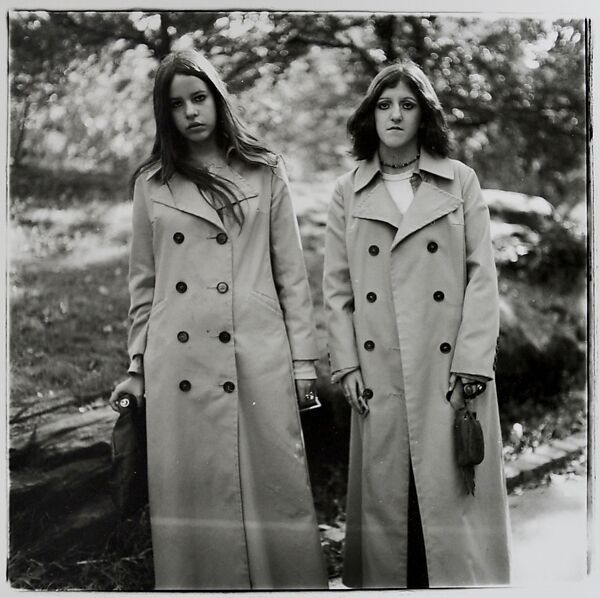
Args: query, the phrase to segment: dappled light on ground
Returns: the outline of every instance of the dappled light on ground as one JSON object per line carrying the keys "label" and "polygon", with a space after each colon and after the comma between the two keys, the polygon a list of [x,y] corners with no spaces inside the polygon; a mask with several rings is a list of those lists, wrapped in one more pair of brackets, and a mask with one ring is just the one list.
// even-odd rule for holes
{"label": "dappled light on ground", "polygon": [[20,267],[56,270],[65,269],[84,269],[90,266],[106,263],[124,256],[127,252],[131,226],[131,203],[127,202],[115,204],[97,200],[87,205],[62,209],[36,208],[20,211],[12,217],[9,227],[9,240],[11,269],[14,271]]}

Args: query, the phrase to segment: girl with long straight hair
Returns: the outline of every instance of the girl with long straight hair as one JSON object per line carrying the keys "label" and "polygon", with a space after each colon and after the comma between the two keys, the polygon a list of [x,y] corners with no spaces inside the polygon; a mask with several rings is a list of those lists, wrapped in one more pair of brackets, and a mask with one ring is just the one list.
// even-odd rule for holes
{"label": "girl with long straight hair", "polygon": [[156,589],[218,590],[327,588],[327,577],[322,557],[299,417],[299,407],[314,403],[317,353],[312,305],[298,230],[283,163],[250,133],[236,114],[225,86],[210,63],[195,51],[167,55],[158,68],[154,84],[155,141],[150,156],[135,172],[133,190],[133,229],[129,277],[130,296],[129,377],[117,385],[109,401],[117,411],[119,398],[127,393],[146,403],[149,495]]}

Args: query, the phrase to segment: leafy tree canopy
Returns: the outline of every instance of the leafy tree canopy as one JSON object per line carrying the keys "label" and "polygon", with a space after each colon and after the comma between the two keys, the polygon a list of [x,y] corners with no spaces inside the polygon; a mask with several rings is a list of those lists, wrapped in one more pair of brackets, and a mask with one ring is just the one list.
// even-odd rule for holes
{"label": "leafy tree canopy", "polygon": [[150,79],[159,60],[173,49],[193,46],[205,52],[238,97],[249,121],[276,147],[300,162],[298,173],[347,168],[345,122],[372,77],[383,65],[407,57],[421,65],[433,82],[448,115],[456,142],[455,156],[475,167],[485,185],[546,196],[553,204],[580,202],[585,184],[586,99],[585,88],[585,24],[581,21],[546,21],[530,19],[484,19],[378,14],[251,12],[11,12],[10,16],[11,154],[15,164],[32,160],[54,166],[113,169],[124,162],[129,166],[146,152],[152,136],[150,105]]}

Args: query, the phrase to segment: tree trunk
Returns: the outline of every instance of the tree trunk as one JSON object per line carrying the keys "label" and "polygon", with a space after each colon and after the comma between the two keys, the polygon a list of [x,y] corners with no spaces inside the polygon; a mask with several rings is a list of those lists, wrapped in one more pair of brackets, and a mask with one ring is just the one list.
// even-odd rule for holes
{"label": "tree trunk", "polygon": [[31,105],[30,101],[26,96],[23,100],[23,109],[18,121],[18,133],[11,154],[11,165],[17,168],[20,164],[23,156],[23,149],[27,120]]}

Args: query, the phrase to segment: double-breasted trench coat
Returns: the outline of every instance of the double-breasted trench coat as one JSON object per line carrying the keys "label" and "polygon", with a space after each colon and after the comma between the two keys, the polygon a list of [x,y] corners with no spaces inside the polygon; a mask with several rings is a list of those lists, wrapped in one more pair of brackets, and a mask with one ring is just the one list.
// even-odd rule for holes
{"label": "double-breasted trench coat", "polygon": [[176,173],[165,185],[155,176],[158,166],[139,176],[134,187],[133,224],[129,280],[131,298],[129,356],[143,355],[146,401],[150,508],[156,587],[162,589],[327,588],[327,582],[307,469],[293,376],[293,360],[309,360],[317,358],[311,300],[297,225],[283,166],[251,166],[236,161],[217,173],[235,183],[235,195],[246,216],[242,228],[226,225],[193,183]]}
{"label": "double-breasted trench coat", "polygon": [[[509,582],[508,517],[497,401],[493,375],[499,323],[497,279],[490,236],[489,214],[475,173],[463,163],[423,153],[411,180],[416,195],[403,217],[384,186],[377,156],[338,179],[329,209],[325,256],[324,295],[333,380],[352,368],[360,367],[365,385],[372,393],[366,418],[352,413],[344,581],[350,587],[402,587],[406,586],[407,510],[410,459],[412,464],[421,515],[430,587],[504,584]],[[455,412],[445,398],[451,372],[476,375],[492,379],[473,405],[485,434],[485,459],[475,470],[476,495],[464,495],[455,460],[452,431]]]}

